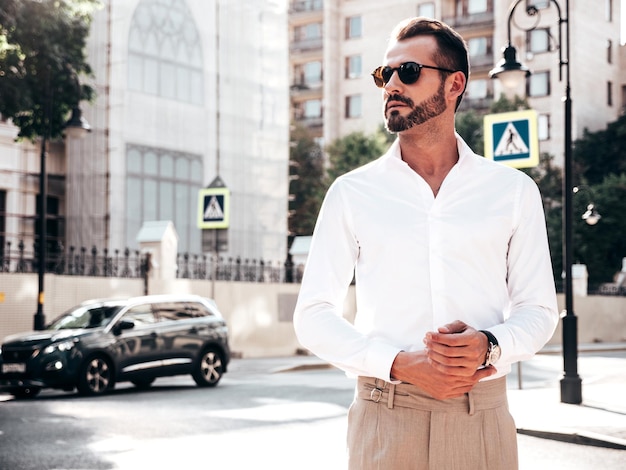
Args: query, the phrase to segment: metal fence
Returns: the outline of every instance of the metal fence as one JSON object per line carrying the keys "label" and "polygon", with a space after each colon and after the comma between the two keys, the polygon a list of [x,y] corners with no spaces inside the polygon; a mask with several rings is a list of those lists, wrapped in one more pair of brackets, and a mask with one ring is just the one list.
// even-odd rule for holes
{"label": "metal fence", "polygon": [[[77,249],[73,246],[65,250],[61,245],[47,249],[45,272],[61,275],[80,276],[134,278],[144,278],[150,268],[148,254],[127,248],[123,250],[99,250],[94,246],[89,250],[84,247]],[[281,283],[300,282],[301,277],[300,271],[295,269],[290,260],[283,262],[269,262],[253,259],[241,259],[241,257],[216,258],[206,255],[178,254],[177,259],[177,278],[209,280],[213,279],[239,282],[268,282]],[[39,268],[38,252],[35,245],[30,249],[25,246],[24,242],[20,241],[15,248],[9,241],[0,253],[0,272],[23,273],[37,273]]]}

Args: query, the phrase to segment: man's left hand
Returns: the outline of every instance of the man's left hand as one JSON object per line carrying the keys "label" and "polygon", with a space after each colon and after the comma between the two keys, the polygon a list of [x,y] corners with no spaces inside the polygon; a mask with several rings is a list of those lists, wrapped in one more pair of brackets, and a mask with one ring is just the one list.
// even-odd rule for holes
{"label": "man's left hand", "polygon": [[434,368],[445,374],[465,376],[472,376],[484,363],[488,347],[488,341],[486,335],[469,326],[462,321],[458,320],[438,328],[437,332],[428,332],[424,339],[427,350],[428,358]]}

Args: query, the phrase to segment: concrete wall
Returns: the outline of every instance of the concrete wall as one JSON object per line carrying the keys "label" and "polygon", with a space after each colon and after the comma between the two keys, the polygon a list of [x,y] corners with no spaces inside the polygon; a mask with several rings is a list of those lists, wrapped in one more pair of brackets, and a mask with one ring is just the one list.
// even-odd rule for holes
{"label": "concrete wall", "polygon": [[[228,323],[231,331],[231,349],[243,357],[265,357],[294,355],[300,347],[292,329],[292,315],[300,284],[283,284],[188,280],[158,280],[150,279],[149,293],[191,293],[214,298]],[[48,274],[46,278],[44,312],[48,321],[84,300],[92,298],[115,297],[142,295],[144,291],[144,280],[138,279],[71,277]],[[626,297],[590,296],[575,298],[575,312],[578,318],[579,343],[626,341]],[[13,333],[31,330],[36,309],[37,283],[37,274],[0,274],[0,339]],[[346,301],[344,316],[352,318],[355,308],[353,291]],[[561,341],[560,326],[549,343],[558,345]],[[561,295],[559,299],[562,308],[563,300]]]}

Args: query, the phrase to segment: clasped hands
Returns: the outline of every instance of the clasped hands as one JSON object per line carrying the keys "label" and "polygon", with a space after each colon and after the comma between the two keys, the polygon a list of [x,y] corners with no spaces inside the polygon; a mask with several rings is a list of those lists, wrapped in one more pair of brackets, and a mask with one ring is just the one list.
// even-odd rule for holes
{"label": "clasped hands", "polygon": [[417,386],[433,397],[440,400],[460,396],[470,391],[478,381],[496,373],[496,369],[492,366],[482,368],[485,358],[488,345],[486,335],[458,320],[440,327],[436,332],[428,332],[424,339],[425,349],[421,351],[407,352],[400,352],[396,357],[392,366],[391,374],[394,379],[413,384]]}

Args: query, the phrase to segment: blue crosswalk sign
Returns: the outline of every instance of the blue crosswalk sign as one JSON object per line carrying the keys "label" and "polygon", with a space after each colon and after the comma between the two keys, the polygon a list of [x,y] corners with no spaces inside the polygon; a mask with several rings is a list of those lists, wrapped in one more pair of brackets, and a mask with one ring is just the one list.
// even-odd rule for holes
{"label": "blue crosswalk sign", "polygon": [[539,162],[539,153],[537,131],[537,113],[533,110],[520,111],[487,115],[484,119],[485,151],[485,157],[504,164],[518,168],[523,168],[537,166]]}

